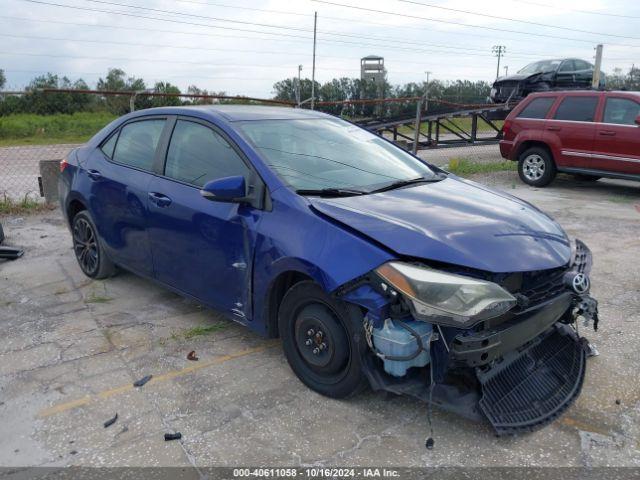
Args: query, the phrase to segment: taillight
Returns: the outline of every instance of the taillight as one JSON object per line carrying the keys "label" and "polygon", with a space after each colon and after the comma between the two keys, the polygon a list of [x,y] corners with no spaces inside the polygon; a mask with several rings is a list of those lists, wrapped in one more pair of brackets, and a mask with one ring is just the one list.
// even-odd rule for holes
{"label": "taillight", "polygon": [[66,158],[64,158],[60,163],[60,171],[61,173],[64,172],[64,171],[69,164]]}
{"label": "taillight", "polygon": [[507,138],[510,136],[511,132],[511,121],[509,120],[505,120],[502,130],[502,136],[503,138]]}

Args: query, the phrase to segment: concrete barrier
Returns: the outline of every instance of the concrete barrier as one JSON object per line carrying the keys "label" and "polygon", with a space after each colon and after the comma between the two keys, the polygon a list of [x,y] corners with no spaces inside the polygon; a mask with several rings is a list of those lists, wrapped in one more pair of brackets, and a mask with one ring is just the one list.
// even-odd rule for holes
{"label": "concrete barrier", "polygon": [[40,178],[39,176],[40,193],[45,199],[46,203],[54,203],[58,201],[58,179],[60,172],[60,163],[61,159],[57,159],[53,160],[39,160],[39,166]]}

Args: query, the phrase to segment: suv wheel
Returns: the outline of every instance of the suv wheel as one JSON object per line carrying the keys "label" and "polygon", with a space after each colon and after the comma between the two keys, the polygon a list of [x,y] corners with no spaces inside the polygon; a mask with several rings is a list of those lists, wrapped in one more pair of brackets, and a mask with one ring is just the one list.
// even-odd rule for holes
{"label": "suv wheel", "polygon": [[356,393],[366,385],[366,379],[362,370],[362,354],[365,350],[366,346],[362,324],[362,313],[355,307],[336,300],[324,292],[319,285],[311,281],[304,281],[294,285],[286,294],[280,306],[278,318],[280,335],[282,339],[284,352],[288,362],[294,372],[305,385],[321,394],[335,398],[344,398]]}
{"label": "suv wheel", "polygon": [[72,222],[72,232],[74,252],[79,265],[84,274],[91,278],[98,279],[103,279],[114,275],[116,271],[116,267],[106,255],[102,246],[101,241],[97,234],[97,230],[88,212],[84,210],[75,215]]}
{"label": "suv wheel", "polygon": [[543,187],[549,184],[556,176],[556,166],[550,154],[546,149],[538,147],[534,147],[525,151],[520,155],[518,165],[518,173],[522,181],[529,185],[537,187]]}

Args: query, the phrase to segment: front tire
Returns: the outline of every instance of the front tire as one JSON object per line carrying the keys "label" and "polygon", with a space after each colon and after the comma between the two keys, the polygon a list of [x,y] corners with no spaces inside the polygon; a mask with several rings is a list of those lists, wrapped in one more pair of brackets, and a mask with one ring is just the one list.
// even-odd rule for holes
{"label": "front tire", "polygon": [[334,398],[345,398],[358,392],[367,384],[362,369],[362,356],[366,348],[366,343],[362,326],[362,315],[357,307],[334,299],[330,296],[317,284],[311,281],[304,281],[294,285],[285,295],[279,308],[278,325],[285,355],[289,364],[294,372],[303,383],[320,394]]}
{"label": "front tire", "polygon": [[72,222],[72,232],[74,252],[79,265],[84,274],[93,279],[103,279],[114,275],[116,271],[116,267],[107,256],[102,246],[101,240],[97,233],[97,229],[91,217],[87,211],[83,210],[75,215]]}
{"label": "front tire", "polygon": [[549,184],[555,178],[557,171],[554,160],[546,149],[539,147],[532,147],[523,152],[519,157],[518,168],[518,173],[521,180],[527,184],[536,187],[543,187]]}

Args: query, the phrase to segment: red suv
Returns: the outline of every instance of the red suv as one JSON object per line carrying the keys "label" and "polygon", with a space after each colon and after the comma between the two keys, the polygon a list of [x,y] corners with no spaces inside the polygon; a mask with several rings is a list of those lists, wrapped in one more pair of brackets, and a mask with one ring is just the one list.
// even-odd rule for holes
{"label": "red suv", "polygon": [[640,92],[561,91],[532,94],[519,103],[508,116],[503,127],[503,138],[500,142],[501,155],[507,159],[518,161],[518,172],[522,181],[533,186],[541,187],[550,183],[558,172],[570,173],[584,180],[596,180],[602,177],[629,179],[640,181]]}

